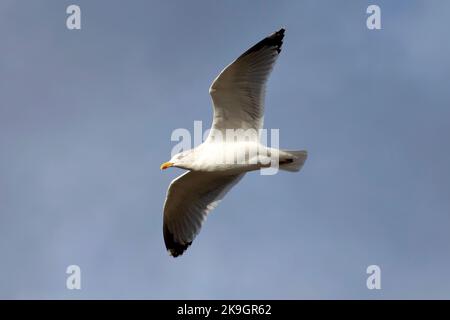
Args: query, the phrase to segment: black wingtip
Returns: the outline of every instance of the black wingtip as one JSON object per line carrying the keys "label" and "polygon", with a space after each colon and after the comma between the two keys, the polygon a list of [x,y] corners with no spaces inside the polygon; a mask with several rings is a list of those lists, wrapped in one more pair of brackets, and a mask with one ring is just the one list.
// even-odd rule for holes
{"label": "black wingtip", "polygon": [[281,51],[281,47],[282,47],[285,30],[286,29],[282,28],[281,29],[273,33],[256,44],[245,52],[245,53],[241,55],[244,56],[256,51],[257,51],[265,47],[275,47],[277,51],[278,55]]}
{"label": "black wingtip", "polygon": [[177,257],[183,254],[192,243],[192,241],[185,244],[182,244],[176,241],[173,234],[170,231],[166,225],[164,224],[163,228],[163,232],[164,240],[166,247],[170,255],[174,257]]}
{"label": "black wingtip", "polygon": [[277,48],[277,52],[280,53],[283,42],[284,34],[285,34],[285,30],[286,29],[282,28],[281,29],[277,31],[268,37],[269,38],[273,38],[274,44]]}

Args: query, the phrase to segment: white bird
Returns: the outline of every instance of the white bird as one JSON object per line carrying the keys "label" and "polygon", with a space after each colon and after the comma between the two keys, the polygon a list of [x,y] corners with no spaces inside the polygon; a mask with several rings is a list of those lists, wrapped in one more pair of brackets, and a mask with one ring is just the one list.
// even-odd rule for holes
{"label": "white bird", "polygon": [[[190,170],[172,181],[167,192],[164,208],[163,234],[166,247],[170,255],[176,257],[182,254],[191,244],[201,227],[208,213],[215,208],[229,190],[242,179],[246,172],[268,167],[267,160],[276,158],[280,169],[288,171],[299,171],[307,158],[307,151],[285,151],[266,147],[261,144],[258,133],[238,142],[222,139],[230,129],[239,130],[257,131],[262,128],[263,122],[265,89],[267,80],[280,52],[285,29],[280,29],[250,48],[224,69],[213,82],[209,90],[213,103],[214,115],[211,131],[204,143],[193,149],[182,152],[172,157],[171,161],[161,164],[161,170],[172,166]],[[245,161],[223,161],[227,156],[238,153],[244,156]],[[253,155],[253,159],[248,159],[249,154]],[[259,157],[253,162],[256,153]]]}

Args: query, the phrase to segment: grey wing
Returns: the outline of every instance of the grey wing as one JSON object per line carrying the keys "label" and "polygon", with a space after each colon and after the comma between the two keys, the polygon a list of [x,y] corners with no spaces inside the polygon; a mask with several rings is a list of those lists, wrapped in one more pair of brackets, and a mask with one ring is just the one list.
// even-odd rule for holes
{"label": "grey wing", "polygon": [[173,180],[169,187],[164,207],[163,232],[165,244],[167,249],[172,256],[176,257],[182,254],[190,245],[199,232],[204,221],[208,213],[216,207],[226,194],[245,174],[231,175],[219,175],[212,173],[199,172],[189,171]]}
{"label": "grey wing", "polygon": [[224,69],[213,82],[210,88],[210,92],[213,102],[214,115],[211,133],[212,135],[216,129],[223,133],[227,129],[253,129],[257,130],[261,128],[263,124],[265,89],[267,80],[281,50],[282,42],[284,35],[284,28],[267,37],[252,47]]}

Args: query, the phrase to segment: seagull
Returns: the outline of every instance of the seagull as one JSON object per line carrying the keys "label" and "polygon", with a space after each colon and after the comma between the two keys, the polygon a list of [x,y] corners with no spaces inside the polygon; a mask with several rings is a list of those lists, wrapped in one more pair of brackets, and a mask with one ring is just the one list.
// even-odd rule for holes
{"label": "seagull", "polygon": [[[229,130],[259,131],[263,124],[265,89],[268,78],[281,51],[285,30],[282,28],[259,42],[246,51],[224,69],[215,79],[209,89],[213,104],[213,120],[209,135],[201,145],[174,155],[170,160],[161,165],[161,171],[170,167],[178,167],[188,171],[173,180],[168,189],[164,206],[163,223],[163,235],[166,248],[171,256],[176,257],[184,253],[199,232],[207,216],[218,204],[232,187],[240,181],[246,173],[268,167],[268,157],[277,159],[277,164],[281,170],[296,172],[301,169],[307,157],[307,151],[291,151],[269,148],[261,144],[258,134],[246,136],[247,140],[231,141],[223,138]],[[245,156],[253,152],[264,157],[254,161],[223,161],[227,155],[243,151]]]}

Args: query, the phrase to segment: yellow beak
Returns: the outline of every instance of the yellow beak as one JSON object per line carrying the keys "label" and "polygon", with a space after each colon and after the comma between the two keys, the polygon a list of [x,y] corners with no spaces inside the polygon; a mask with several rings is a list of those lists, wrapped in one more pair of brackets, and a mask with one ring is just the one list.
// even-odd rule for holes
{"label": "yellow beak", "polygon": [[164,170],[168,168],[173,166],[173,163],[171,162],[166,162],[164,163],[160,166],[161,171],[162,170]]}

